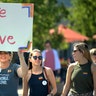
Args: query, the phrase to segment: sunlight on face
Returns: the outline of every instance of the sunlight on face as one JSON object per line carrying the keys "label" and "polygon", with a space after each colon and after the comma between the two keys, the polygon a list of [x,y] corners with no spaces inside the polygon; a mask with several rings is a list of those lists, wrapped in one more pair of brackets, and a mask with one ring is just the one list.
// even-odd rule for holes
{"label": "sunlight on face", "polygon": [[7,52],[0,52],[0,62],[5,63],[5,62],[9,62],[11,57],[11,55]]}

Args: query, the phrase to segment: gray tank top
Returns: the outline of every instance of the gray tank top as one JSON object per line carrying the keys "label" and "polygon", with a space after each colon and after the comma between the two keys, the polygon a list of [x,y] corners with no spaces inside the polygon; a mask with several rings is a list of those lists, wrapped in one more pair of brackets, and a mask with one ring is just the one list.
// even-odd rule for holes
{"label": "gray tank top", "polygon": [[10,66],[6,69],[2,69],[0,73],[0,96],[18,96],[17,91],[19,81],[19,77],[17,75],[17,69],[18,69],[20,65],[16,64],[10,64]]}

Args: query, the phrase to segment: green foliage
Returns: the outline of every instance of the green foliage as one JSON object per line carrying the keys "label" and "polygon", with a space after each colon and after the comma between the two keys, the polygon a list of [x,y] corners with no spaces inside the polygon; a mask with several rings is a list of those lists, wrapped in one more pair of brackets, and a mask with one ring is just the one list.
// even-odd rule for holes
{"label": "green foliage", "polygon": [[[68,44],[64,41],[64,37],[60,34],[59,35],[56,31],[55,33],[48,35],[50,36],[50,40],[52,43],[52,47],[53,45],[55,49],[61,49],[62,50],[68,48]],[[54,42],[55,42],[55,43],[54,44]]]}
{"label": "green foliage", "polygon": [[69,10],[69,14],[70,13],[68,17],[70,23],[70,27],[74,29],[79,32],[80,32],[85,35],[91,38],[92,38],[93,34],[95,34],[96,32],[96,10],[95,12],[96,8],[96,1],[94,0],[71,0],[73,5],[72,6]]}
{"label": "green foliage", "polygon": [[[53,28],[57,27],[57,23],[60,22],[60,21],[66,13],[64,13],[65,7],[63,5],[59,6],[57,4],[56,0],[46,0],[46,3],[45,0],[40,4],[40,1],[38,4],[38,0],[35,0],[34,4],[35,4],[34,20],[34,27],[33,32],[34,30],[33,37],[39,37],[37,38],[33,38],[33,42],[34,46],[41,47],[42,50],[43,48],[42,44],[48,39],[49,39],[54,43],[53,46],[54,47],[59,47],[59,46],[55,44],[58,42],[60,42],[57,38],[49,34],[49,30],[52,28]],[[54,41],[52,38],[54,37]],[[58,38],[58,35],[57,36]]]}

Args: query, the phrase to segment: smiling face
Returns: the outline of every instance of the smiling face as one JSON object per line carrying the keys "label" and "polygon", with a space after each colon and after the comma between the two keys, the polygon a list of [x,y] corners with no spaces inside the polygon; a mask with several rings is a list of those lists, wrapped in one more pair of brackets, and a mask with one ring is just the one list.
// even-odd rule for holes
{"label": "smiling face", "polygon": [[33,52],[32,52],[30,57],[29,60],[32,64],[32,66],[41,66],[42,61],[42,57],[40,52],[36,51],[35,51]]}
{"label": "smiling face", "polygon": [[2,63],[6,63],[10,61],[11,57],[11,56],[8,52],[2,51],[0,53],[0,62]]}

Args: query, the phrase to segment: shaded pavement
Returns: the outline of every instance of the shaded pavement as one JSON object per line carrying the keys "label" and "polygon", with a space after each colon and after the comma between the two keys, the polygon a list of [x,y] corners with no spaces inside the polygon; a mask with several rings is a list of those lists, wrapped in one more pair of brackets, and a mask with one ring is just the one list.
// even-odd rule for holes
{"label": "shaded pavement", "polygon": [[[57,83],[57,94],[54,96],[60,96],[60,94],[61,94],[64,83]],[[22,91],[22,86],[19,86],[18,88],[18,92],[19,96],[22,96],[23,90]]]}

